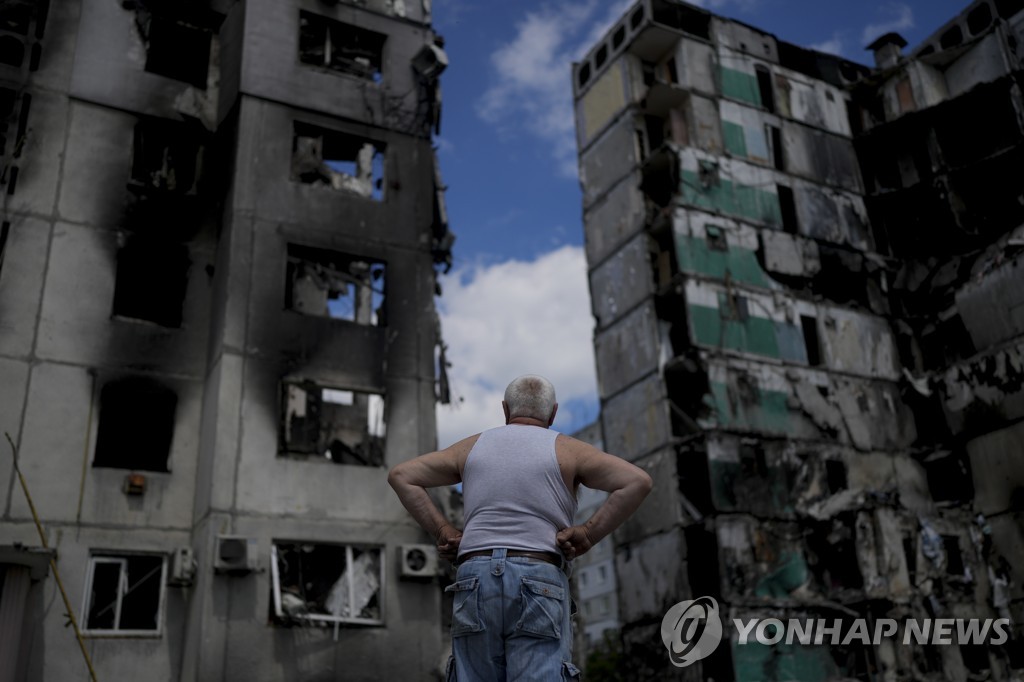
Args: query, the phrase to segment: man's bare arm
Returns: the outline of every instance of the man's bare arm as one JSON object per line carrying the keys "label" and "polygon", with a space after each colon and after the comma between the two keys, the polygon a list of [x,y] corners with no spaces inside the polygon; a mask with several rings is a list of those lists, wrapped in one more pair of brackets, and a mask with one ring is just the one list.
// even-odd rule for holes
{"label": "man's bare arm", "polygon": [[590,488],[607,492],[610,496],[605,501],[583,525],[564,529],[557,534],[557,540],[567,558],[571,559],[584,553],[619,526],[636,510],[651,490],[652,480],[646,472],[621,458],[610,455],[580,441],[566,443],[575,456],[577,481]]}
{"label": "man's bare arm", "polygon": [[418,524],[440,544],[445,527],[454,530],[428,494],[426,488],[455,484],[461,481],[461,469],[470,450],[475,443],[477,436],[473,436],[442,450],[426,454],[395,466],[389,471],[388,482],[395,491],[403,505]]}

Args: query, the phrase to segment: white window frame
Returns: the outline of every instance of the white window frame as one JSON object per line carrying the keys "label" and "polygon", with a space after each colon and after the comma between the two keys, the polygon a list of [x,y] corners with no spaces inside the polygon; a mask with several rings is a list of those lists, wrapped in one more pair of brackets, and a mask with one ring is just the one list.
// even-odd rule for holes
{"label": "white window frame", "polygon": [[[87,568],[81,613],[83,630],[81,634],[93,637],[144,637],[159,638],[163,636],[168,564],[167,555],[140,552],[106,551],[92,553]],[[159,557],[161,561],[160,574],[160,589],[157,607],[156,620],[157,628],[152,630],[132,630],[120,629],[122,600],[127,590],[127,568],[129,558],[135,556]],[[114,624],[114,629],[87,629],[95,568],[97,564],[112,564],[120,566],[119,581]]]}
{"label": "white window frame", "polygon": [[[353,549],[357,548],[364,551],[376,551],[379,555],[379,578],[378,601],[381,617],[376,619],[353,616],[334,616],[323,614],[306,614],[298,617],[308,621],[338,624],[351,624],[375,626],[383,626],[385,622],[384,618],[386,604],[385,600],[386,554],[385,547],[378,545],[369,545],[322,542],[303,542],[302,544],[341,546],[345,548],[346,567],[353,565]],[[274,614],[281,619],[286,618],[282,608],[277,546],[279,542],[283,544],[299,544],[301,541],[281,541],[273,541],[271,548],[271,568]],[[354,585],[351,572],[348,579],[349,604],[354,603]]]}

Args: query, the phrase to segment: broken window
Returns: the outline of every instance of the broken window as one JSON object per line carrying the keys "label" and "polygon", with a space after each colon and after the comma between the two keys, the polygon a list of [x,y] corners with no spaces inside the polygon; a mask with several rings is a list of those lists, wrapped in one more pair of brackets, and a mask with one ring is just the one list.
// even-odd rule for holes
{"label": "broken window", "polygon": [[815,316],[800,315],[801,327],[806,350],[808,364],[811,366],[821,366],[821,351],[816,318]]}
{"label": "broken window", "polygon": [[792,234],[798,234],[798,224],[795,200],[793,191],[791,187],[785,185],[777,184],[777,194],[779,200],[783,231]]}
{"label": "broken window", "polygon": [[827,485],[830,493],[834,494],[846,489],[848,487],[846,466],[841,460],[825,460],[826,478]]}
{"label": "broken window", "polygon": [[967,14],[967,25],[969,30],[972,35],[978,35],[990,26],[993,17],[989,5],[985,4],[981,4]]}
{"label": "broken window", "polygon": [[295,121],[294,128],[292,165],[292,179],[307,184],[321,184],[328,185],[337,190],[344,190],[379,201],[383,200],[384,162],[385,145],[380,142]]}
{"label": "broken window", "polygon": [[768,112],[775,113],[775,100],[772,87],[772,79],[770,70],[766,67],[761,65],[756,65],[755,67],[761,103]]}
{"label": "broken window", "polygon": [[106,383],[101,390],[98,432],[93,466],[162,472],[168,472],[168,458],[174,430],[177,396],[172,390],[150,379],[134,377]]}
{"label": "broken window", "polygon": [[587,62],[582,64],[578,72],[577,78],[578,80],[578,87],[581,88],[588,82],[591,74],[591,68],[589,62]]}
{"label": "broken window", "polygon": [[135,9],[135,24],[146,51],[145,71],[187,83],[204,90],[207,84],[213,29],[219,22],[219,16],[212,11],[182,6],[162,0],[126,0],[122,6]]}
{"label": "broken window", "polygon": [[148,191],[155,190],[180,194],[194,194],[200,169],[202,148],[200,140],[189,126],[183,122],[147,117],[139,120],[134,128],[131,188]]}
{"label": "broken window", "polygon": [[161,607],[166,576],[166,557],[159,555],[132,555],[99,554],[91,556],[87,571],[84,612],[84,630],[91,634],[153,635],[161,632]]}
{"label": "broken window", "polygon": [[783,171],[785,170],[784,155],[784,147],[782,141],[782,133],[779,127],[768,124],[766,127],[766,132],[770,145],[770,152],[773,164],[776,169]]}
{"label": "broken window", "polygon": [[747,298],[732,292],[719,294],[719,305],[720,315],[723,320],[730,320],[744,322],[749,318],[749,303]]}
{"label": "broken window", "polygon": [[282,404],[283,420],[281,453],[289,455],[308,455],[321,456],[333,463],[383,467],[386,430],[384,396],[379,394],[319,385],[310,381],[300,382],[286,382],[282,384]]}
{"label": "broken window", "polygon": [[377,625],[383,624],[382,589],[384,582],[384,560],[382,548],[294,542],[275,542],[272,546],[271,566],[273,615],[278,622],[284,624],[308,624],[326,626],[330,623]]}
{"label": "broken window", "polygon": [[705,225],[706,242],[708,249],[713,251],[728,252],[728,244],[724,230],[721,227],[712,225]]}
{"label": "broken window", "polygon": [[768,474],[768,468],[766,455],[764,447],[760,444],[742,443],[739,449],[739,453],[742,475],[747,478],[765,478]]}
{"label": "broken window", "polygon": [[181,326],[183,303],[187,287],[187,275],[190,263],[187,246],[140,235],[131,235],[118,253],[113,309],[114,316],[151,322],[166,327],[176,328]]}
{"label": "broken window", "polygon": [[375,82],[381,82],[382,76],[386,35],[305,11],[300,11],[300,28],[299,45],[300,61],[305,64],[322,67]]}
{"label": "broken window", "polygon": [[386,264],[381,261],[328,250],[289,244],[288,250],[286,286],[286,308],[306,315],[323,316],[370,326],[386,326],[385,306]]}

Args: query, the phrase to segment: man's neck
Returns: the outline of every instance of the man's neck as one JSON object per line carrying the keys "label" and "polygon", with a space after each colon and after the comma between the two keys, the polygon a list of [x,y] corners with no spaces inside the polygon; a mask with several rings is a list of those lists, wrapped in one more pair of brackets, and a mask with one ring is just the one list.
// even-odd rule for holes
{"label": "man's neck", "polygon": [[543,428],[548,428],[548,424],[540,420],[529,417],[513,417],[506,423],[509,425],[524,425],[535,426]]}

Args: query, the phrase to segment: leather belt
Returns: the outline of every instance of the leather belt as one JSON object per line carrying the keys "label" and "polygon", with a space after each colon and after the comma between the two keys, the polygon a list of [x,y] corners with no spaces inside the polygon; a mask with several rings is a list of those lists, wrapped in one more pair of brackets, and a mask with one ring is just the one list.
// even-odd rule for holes
{"label": "leather belt", "polygon": [[[561,555],[551,552],[528,551],[514,550],[507,550],[506,557],[524,557],[539,560],[556,566],[561,567],[562,563],[562,559]],[[458,563],[460,564],[468,559],[478,557],[488,557],[492,556],[493,550],[488,549],[468,552],[458,557]]]}

